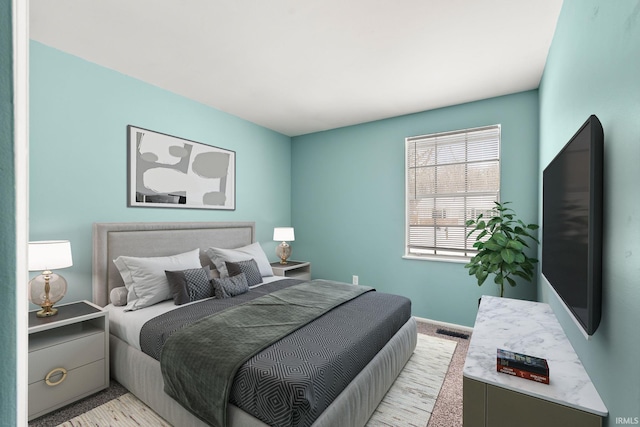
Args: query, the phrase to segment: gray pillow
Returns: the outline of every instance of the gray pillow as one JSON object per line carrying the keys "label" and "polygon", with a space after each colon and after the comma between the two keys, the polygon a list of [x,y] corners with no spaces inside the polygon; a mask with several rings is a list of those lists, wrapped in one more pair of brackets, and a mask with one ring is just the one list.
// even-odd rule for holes
{"label": "gray pillow", "polygon": [[254,258],[249,260],[236,262],[225,262],[226,266],[229,276],[234,276],[244,272],[247,280],[248,286],[253,286],[262,283],[262,277],[258,266]]}
{"label": "gray pillow", "polygon": [[241,273],[234,276],[223,278],[212,278],[212,284],[214,289],[215,297],[221,299],[232,297],[243,294],[249,291],[248,284],[244,273]]}
{"label": "gray pillow", "polygon": [[210,268],[207,266],[202,268],[177,271],[165,271],[171,292],[175,305],[180,305],[191,302],[214,296],[213,287],[209,280],[210,274]]}

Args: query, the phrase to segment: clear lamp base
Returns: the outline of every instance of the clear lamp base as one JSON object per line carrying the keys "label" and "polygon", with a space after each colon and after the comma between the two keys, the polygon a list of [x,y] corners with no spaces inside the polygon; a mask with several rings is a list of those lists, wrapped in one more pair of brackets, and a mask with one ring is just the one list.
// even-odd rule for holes
{"label": "clear lamp base", "polygon": [[37,317],[48,317],[56,315],[58,310],[52,306],[62,299],[66,293],[67,289],[67,282],[63,277],[46,269],[43,273],[33,278],[29,283],[29,300],[34,304],[39,306],[43,309],[35,313]]}
{"label": "clear lamp base", "polygon": [[285,242],[282,242],[281,244],[276,247],[276,253],[277,255],[280,259],[280,264],[287,264],[287,260],[290,256],[292,252],[291,247],[290,245]]}

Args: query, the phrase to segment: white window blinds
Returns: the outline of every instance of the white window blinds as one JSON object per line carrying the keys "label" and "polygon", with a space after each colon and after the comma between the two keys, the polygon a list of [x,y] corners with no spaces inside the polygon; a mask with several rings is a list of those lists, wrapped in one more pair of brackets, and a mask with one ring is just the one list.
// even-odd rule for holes
{"label": "white window blinds", "polygon": [[475,237],[467,238],[466,220],[474,219],[481,213],[488,215],[494,206],[494,201],[499,201],[500,183],[500,125],[405,138],[406,162],[406,256],[470,257],[476,254],[473,245]]}

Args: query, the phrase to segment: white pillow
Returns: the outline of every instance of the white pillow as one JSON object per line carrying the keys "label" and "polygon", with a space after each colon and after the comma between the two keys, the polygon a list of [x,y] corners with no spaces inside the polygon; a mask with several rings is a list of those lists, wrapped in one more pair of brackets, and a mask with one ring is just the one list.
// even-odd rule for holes
{"label": "white pillow", "polygon": [[122,276],[127,292],[127,306],[124,311],[131,311],[150,306],[163,301],[172,297],[168,281],[165,274],[165,270],[171,271],[201,268],[198,248],[189,252],[165,257],[138,257],[120,256],[113,261]]}
{"label": "white pillow", "polygon": [[226,268],[225,261],[234,262],[245,261],[252,258],[256,261],[262,277],[266,277],[273,276],[273,272],[271,266],[267,257],[259,243],[254,243],[240,248],[230,249],[226,249],[211,247],[205,251],[220,274],[220,278],[228,277],[228,273]]}

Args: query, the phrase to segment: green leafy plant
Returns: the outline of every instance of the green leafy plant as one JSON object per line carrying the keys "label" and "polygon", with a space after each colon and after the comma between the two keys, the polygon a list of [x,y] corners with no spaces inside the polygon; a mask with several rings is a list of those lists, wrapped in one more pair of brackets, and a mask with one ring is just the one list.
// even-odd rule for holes
{"label": "green leafy plant", "polygon": [[475,220],[467,220],[466,227],[474,227],[467,235],[468,239],[473,233],[478,232],[474,246],[479,251],[464,267],[469,269],[469,275],[474,275],[480,287],[491,274],[495,275],[494,281],[500,288],[500,297],[504,297],[504,285],[505,281],[513,287],[517,284],[513,276],[518,276],[528,281],[532,280],[534,272],[534,265],[539,260],[529,257],[525,252],[525,248],[528,248],[527,240],[539,241],[529,232],[540,228],[535,224],[526,224],[517,218],[514,210],[505,206],[511,202],[499,203],[495,201],[494,214],[485,220],[484,215],[480,214]]}

